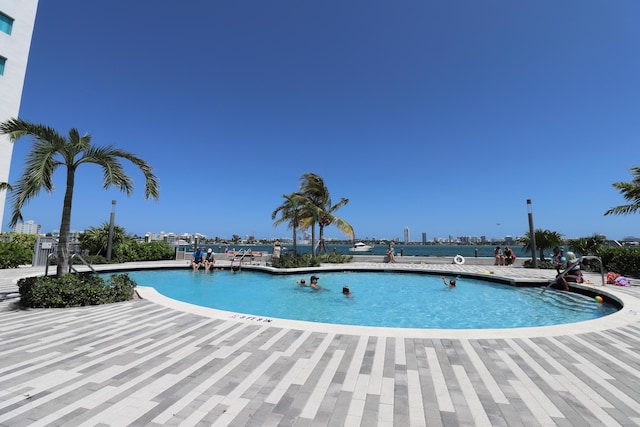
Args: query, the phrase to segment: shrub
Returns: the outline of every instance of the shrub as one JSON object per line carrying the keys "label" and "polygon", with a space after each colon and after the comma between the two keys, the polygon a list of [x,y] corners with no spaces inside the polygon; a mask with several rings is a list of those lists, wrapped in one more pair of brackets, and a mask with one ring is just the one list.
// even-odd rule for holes
{"label": "shrub", "polygon": [[316,267],[320,265],[320,263],[317,258],[312,258],[310,254],[289,255],[283,256],[279,258],[272,259],[272,263],[273,267],[278,268],[289,268],[312,267]]}
{"label": "shrub", "polygon": [[27,247],[25,245],[15,241],[10,241],[8,242],[0,242],[0,268],[4,269],[7,268],[16,268],[21,265],[30,264],[32,261],[33,251]]}
{"label": "shrub", "polygon": [[57,308],[103,304],[129,300],[133,297],[135,282],[126,274],[113,274],[107,283],[100,277],[87,273],[78,274],[68,274],[61,277],[30,277],[19,280],[18,285],[21,298],[21,304],[27,307],[38,308]]}
{"label": "shrub", "polygon": [[349,263],[354,256],[348,255],[344,255],[336,253],[330,253],[313,258],[310,254],[288,255],[284,256],[272,260],[273,267],[278,268],[293,268],[316,267],[320,266],[321,263]]}
{"label": "shrub", "polygon": [[137,252],[140,260],[146,260],[150,261],[155,260],[171,260],[175,258],[175,251],[167,242],[163,241],[153,241],[146,243],[137,243]]}
{"label": "shrub", "polygon": [[132,299],[134,295],[134,289],[137,285],[135,281],[128,276],[125,272],[124,274],[113,274],[110,276],[109,283],[111,290],[111,294],[112,302],[125,301]]}
{"label": "shrub", "polygon": [[354,256],[348,255],[344,255],[336,253],[327,253],[329,254],[322,255],[318,257],[319,261],[322,263],[347,263],[351,261],[353,257]]}
{"label": "shrub", "polygon": [[171,246],[166,242],[162,241],[142,242],[138,242],[131,240],[114,247],[112,255],[112,261],[121,263],[123,262],[146,261],[167,260],[174,259],[175,253]]}
{"label": "shrub", "polygon": [[616,247],[601,247],[595,255],[600,257],[605,268],[605,272],[612,271],[628,277],[640,277],[640,248]]}

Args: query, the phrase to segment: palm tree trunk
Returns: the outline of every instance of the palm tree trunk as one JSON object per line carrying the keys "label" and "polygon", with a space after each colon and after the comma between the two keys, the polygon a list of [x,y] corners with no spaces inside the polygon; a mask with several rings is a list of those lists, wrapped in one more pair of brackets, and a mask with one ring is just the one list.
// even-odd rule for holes
{"label": "palm tree trunk", "polygon": [[311,225],[312,231],[311,250],[312,259],[313,258],[315,258],[315,224],[313,224]]}
{"label": "palm tree trunk", "polygon": [[325,253],[326,252],[324,244],[324,226],[321,224],[319,224],[319,237],[318,254],[321,255]]}
{"label": "palm tree trunk", "polygon": [[75,174],[75,168],[69,167],[67,170],[67,181],[63,205],[63,209],[60,230],[57,255],[58,259],[57,268],[57,277],[60,277],[68,273],[69,269],[70,256],[69,253],[69,244],[70,224]]}
{"label": "palm tree trunk", "polygon": [[295,257],[297,254],[297,250],[296,241],[297,237],[296,228],[294,225],[293,230],[293,256]]}

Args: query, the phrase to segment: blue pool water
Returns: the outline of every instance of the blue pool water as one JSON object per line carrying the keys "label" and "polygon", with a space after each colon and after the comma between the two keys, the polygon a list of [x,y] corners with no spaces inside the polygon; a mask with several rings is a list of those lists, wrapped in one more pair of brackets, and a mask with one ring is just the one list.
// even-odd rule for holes
{"label": "blue pool water", "polygon": [[[409,328],[463,329],[508,328],[551,325],[577,322],[602,317],[618,310],[610,304],[599,304],[591,297],[552,290],[542,293],[540,288],[520,288],[460,277],[456,289],[446,289],[439,276],[412,273],[356,272],[316,272],[323,290],[317,291],[296,284],[298,280],[305,279],[308,285],[310,275],[272,275],[268,273],[245,271],[234,273],[228,271],[156,270],[130,272],[130,276],[141,286],[152,287],[167,297],[202,306],[257,316],[339,324]],[[352,293],[351,297],[345,297],[341,291],[343,285],[348,285]]]}

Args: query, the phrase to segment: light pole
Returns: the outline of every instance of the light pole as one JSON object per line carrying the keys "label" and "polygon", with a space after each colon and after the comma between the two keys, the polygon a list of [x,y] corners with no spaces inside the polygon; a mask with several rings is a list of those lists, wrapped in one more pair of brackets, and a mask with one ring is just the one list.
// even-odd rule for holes
{"label": "light pole", "polygon": [[529,226],[530,232],[530,244],[532,256],[532,264],[533,268],[537,268],[536,246],[535,235],[534,225],[533,221],[532,204],[531,199],[527,199],[528,217]]}
{"label": "light pole", "polygon": [[112,210],[110,216],[110,221],[108,239],[107,251],[107,255],[106,256],[109,261],[111,260],[112,248],[113,237],[114,231],[115,209],[116,204],[116,200],[112,200]]}

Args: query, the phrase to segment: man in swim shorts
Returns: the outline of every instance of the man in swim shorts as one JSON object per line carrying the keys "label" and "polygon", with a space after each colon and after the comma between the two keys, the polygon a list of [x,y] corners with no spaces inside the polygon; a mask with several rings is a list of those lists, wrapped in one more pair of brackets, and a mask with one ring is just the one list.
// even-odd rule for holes
{"label": "man in swim shorts", "polygon": [[202,267],[203,257],[203,253],[199,247],[198,247],[194,253],[192,255],[193,259],[192,260],[191,265],[194,270],[198,270],[201,265]]}

